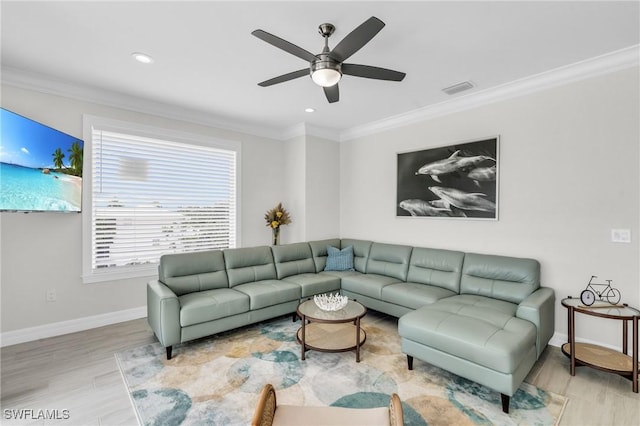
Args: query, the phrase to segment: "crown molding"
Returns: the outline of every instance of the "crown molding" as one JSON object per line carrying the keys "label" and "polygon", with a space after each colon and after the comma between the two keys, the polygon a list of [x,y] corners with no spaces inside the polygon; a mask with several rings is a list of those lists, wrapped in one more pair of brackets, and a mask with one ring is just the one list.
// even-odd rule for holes
{"label": "crown molding", "polygon": [[284,141],[297,137],[308,135],[335,141],[343,142],[386,131],[416,123],[536,92],[637,66],[640,62],[640,45],[635,45],[630,47],[491,88],[457,97],[451,100],[428,106],[373,122],[343,130],[319,127],[304,122],[284,129],[252,124],[214,116],[203,111],[191,110],[124,94],[53,79],[45,75],[6,67],[2,67],[2,82],[7,85],[99,104],[132,111],[255,136]]}
{"label": "crown molding", "polygon": [[455,98],[451,100],[413,110],[409,112],[345,130],[340,133],[340,141],[343,142],[423,121],[471,109],[563,85],[638,66],[640,62],[640,45],[635,45],[630,47],[524,78],[498,86]]}
{"label": "crown molding", "polygon": [[340,132],[336,130],[313,125],[303,122],[290,127],[282,132],[280,139],[285,140],[289,140],[298,137],[312,136],[339,142],[340,136]]}
{"label": "crown molding", "polygon": [[145,99],[129,95],[88,86],[74,84],[70,82],[54,79],[47,75],[6,67],[2,67],[2,83],[10,86],[78,100],[117,108],[191,123],[255,136],[281,140],[283,133],[281,129],[268,127],[263,125],[255,125],[226,118],[220,118],[208,113]]}

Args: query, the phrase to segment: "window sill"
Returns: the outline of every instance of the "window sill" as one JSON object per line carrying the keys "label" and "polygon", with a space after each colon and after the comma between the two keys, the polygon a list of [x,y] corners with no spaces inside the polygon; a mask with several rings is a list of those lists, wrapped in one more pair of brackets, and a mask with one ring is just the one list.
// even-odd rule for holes
{"label": "window sill", "polygon": [[127,268],[125,267],[121,267],[114,270],[98,271],[100,272],[93,271],[87,274],[83,274],[82,279],[84,284],[89,284],[106,282],[139,278],[145,278],[150,279],[157,278],[158,271],[157,268],[157,264],[146,266],[140,266]]}

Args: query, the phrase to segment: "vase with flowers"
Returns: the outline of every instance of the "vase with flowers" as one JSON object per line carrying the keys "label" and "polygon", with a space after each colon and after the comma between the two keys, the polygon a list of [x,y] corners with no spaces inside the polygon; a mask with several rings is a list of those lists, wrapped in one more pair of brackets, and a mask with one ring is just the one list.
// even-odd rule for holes
{"label": "vase with flowers", "polygon": [[291,218],[287,210],[283,207],[281,201],[277,206],[272,209],[268,210],[265,215],[266,226],[272,228],[272,245],[279,245],[280,227],[291,223]]}

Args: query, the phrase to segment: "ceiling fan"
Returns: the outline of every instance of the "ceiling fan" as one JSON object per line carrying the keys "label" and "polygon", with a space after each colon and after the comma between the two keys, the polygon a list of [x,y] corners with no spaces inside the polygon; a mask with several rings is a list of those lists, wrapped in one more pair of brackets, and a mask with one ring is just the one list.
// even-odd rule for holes
{"label": "ceiling fan", "polygon": [[333,33],[335,29],[334,25],[327,23],[319,25],[319,32],[325,40],[324,48],[320,54],[315,55],[300,47],[269,33],[259,29],[252,32],[251,34],[268,43],[304,60],[309,62],[309,67],[295,71],[258,83],[262,88],[309,75],[315,83],[322,87],[329,103],[333,103],[339,101],[339,89],[338,84],[343,74],[359,77],[392,81],[402,81],[406,74],[401,72],[373,66],[345,63],[346,60],[371,40],[386,24],[376,17],[371,17],[351,32],[330,51],[328,44],[328,39]]}

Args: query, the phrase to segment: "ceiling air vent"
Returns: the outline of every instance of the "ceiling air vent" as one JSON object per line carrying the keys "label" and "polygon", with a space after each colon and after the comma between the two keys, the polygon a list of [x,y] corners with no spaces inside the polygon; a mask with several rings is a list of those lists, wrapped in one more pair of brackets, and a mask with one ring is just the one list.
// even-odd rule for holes
{"label": "ceiling air vent", "polygon": [[442,91],[449,95],[453,95],[460,92],[471,89],[471,88],[475,87],[473,83],[469,81],[463,81],[465,82],[458,83],[449,87],[442,89]]}

